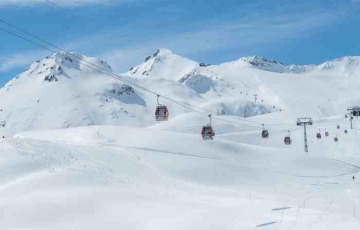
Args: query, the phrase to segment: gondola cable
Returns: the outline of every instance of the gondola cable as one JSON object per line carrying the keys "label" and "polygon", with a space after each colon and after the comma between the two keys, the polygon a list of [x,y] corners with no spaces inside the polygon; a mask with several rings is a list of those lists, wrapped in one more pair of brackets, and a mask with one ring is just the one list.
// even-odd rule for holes
{"label": "gondola cable", "polygon": [[[157,95],[178,105],[198,113],[202,115],[206,114],[199,111],[195,109],[198,109],[216,114],[213,111],[196,106],[178,101],[166,96],[159,94],[140,85],[133,82],[102,67],[96,65],[75,55],[72,53],[68,52],[61,48],[48,42],[45,40],[22,29],[7,22],[0,18],[0,22],[1,22],[11,27],[36,39],[65,53],[66,54],[76,58],[79,63],[83,64],[83,65],[92,69],[97,70],[111,77],[122,81],[127,84],[152,94]],[[38,43],[24,37],[20,35],[0,27],[0,31],[1,30],[9,34],[17,37],[28,42],[54,53],[58,53],[59,52],[50,48]],[[214,117],[214,119],[224,122],[229,123],[240,125],[242,127],[246,126],[259,128],[259,126],[244,124],[240,124],[217,117]],[[261,124],[260,123],[243,119],[240,120],[244,122],[249,122],[257,124]]]}

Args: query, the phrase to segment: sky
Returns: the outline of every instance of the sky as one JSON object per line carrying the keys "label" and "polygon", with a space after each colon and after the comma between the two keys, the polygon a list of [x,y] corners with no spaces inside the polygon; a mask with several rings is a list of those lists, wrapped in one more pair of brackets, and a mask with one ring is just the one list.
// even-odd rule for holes
{"label": "sky", "polygon": [[127,71],[131,67],[142,63],[147,56],[153,53],[159,48],[167,48],[178,54],[200,62],[218,64],[251,55],[263,56],[287,64],[317,64],[344,56],[360,56],[360,0],[192,0],[0,0],[0,86],[26,69],[32,62],[50,55],[51,52],[7,33],[1,29],[19,33],[1,21],[3,20],[64,49],[102,58],[110,64],[114,70],[120,73]]}

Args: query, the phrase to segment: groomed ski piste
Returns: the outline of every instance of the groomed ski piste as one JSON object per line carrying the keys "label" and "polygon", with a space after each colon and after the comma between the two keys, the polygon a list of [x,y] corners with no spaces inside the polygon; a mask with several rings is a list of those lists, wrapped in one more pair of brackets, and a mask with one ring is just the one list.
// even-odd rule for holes
{"label": "groomed ski piste", "polygon": [[[170,113],[169,121],[155,122],[156,96],[133,87],[124,87],[123,82],[77,64],[64,54],[58,54],[36,62],[25,72],[7,84],[0,92],[0,119],[4,125],[0,128],[2,136],[0,154],[0,229],[144,229],[149,230],[234,229],[295,229],[357,230],[360,226],[360,167],[359,122],[355,116],[352,130],[348,119],[344,117],[347,108],[360,104],[358,97],[360,62],[358,57],[347,57],[315,66],[286,66],[256,57],[247,57],[225,64],[200,67],[198,63],[173,54],[169,50],[161,49],[143,63],[122,76],[157,93],[200,109],[193,111],[160,97],[160,102],[168,106]],[[216,135],[212,141],[204,141],[200,134],[201,128],[209,122],[207,113],[215,110],[212,122]],[[307,127],[309,151],[304,153],[304,128],[295,124],[299,117],[311,117],[315,124]],[[80,55],[82,58],[108,69],[105,61]],[[269,132],[269,138],[261,138],[262,123]],[[289,130],[292,141],[291,145],[283,145]],[[320,129],[322,139],[315,138]],[[256,104],[254,94],[259,96]],[[326,138],[325,130],[330,134]]]}

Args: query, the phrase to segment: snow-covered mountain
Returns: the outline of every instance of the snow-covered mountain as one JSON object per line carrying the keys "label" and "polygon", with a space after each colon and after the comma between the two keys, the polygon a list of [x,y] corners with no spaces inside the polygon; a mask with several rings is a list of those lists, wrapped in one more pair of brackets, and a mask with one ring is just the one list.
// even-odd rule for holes
{"label": "snow-covered mountain", "polygon": [[[198,95],[207,100],[207,108],[215,108],[221,111],[221,103],[212,103],[231,98],[238,102],[245,100],[242,105],[254,101],[254,94],[258,95],[260,104],[267,108],[275,108],[290,111],[297,114],[304,115],[328,116],[343,113],[346,108],[359,102],[356,96],[359,82],[355,75],[360,73],[360,57],[346,57],[323,63],[319,65],[292,65],[286,66],[279,62],[269,60],[265,58],[255,56],[251,57],[244,57],[232,62],[225,63],[218,65],[210,65],[200,64],[174,54],[170,50],[160,49],[153,55],[148,57],[144,63],[133,68],[126,74],[134,78],[153,79],[163,79],[176,81],[189,87]],[[229,115],[239,115],[241,114],[232,110]],[[228,101],[225,105],[230,106]],[[343,76],[340,80],[338,76]]]}
{"label": "snow-covered mountain", "polygon": [[[259,57],[244,57],[236,61],[215,65],[199,63],[177,55],[166,49],[160,49],[143,63],[118,77],[114,76],[110,66],[105,61],[75,53],[58,53],[32,64],[29,69],[12,80],[0,90],[0,135],[6,135],[0,142],[0,229],[49,229],[53,230],[74,229],[184,230],[211,229],[291,229],[295,230],[314,229],[336,230],[340,229],[357,230],[360,226],[358,219],[359,199],[360,148],[357,119],[353,120],[354,129],[348,129],[349,121],[343,116],[348,106],[359,105],[359,57],[346,57],[315,66],[288,66]],[[129,81],[182,103],[194,105],[197,112],[173,103],[161,97],[159,102],[168,105],[171,118],[166,122],[154,122],[154,110],[157,104],[156,95],[130,85]],[[304,155],[303,128],[295,125],[296,117],[312,116],[315,124],[307,127],[309,152]],[[214,141],[202,141],[200,133],[203,124],[207,124],[209,109],[213,115],[212,124],[216,133]],[[269,130],[270,138],[261,139],[261,123]],[[292,141],[291,145],[284,145],[284,137],[290,134]],[[316,137],[318,131],[322,136],[321,140]],[[325,130],[331,134],[325,136]]]}
{"label": "snow-covered mountain", "polygon": [[[84,126],[98,124],[122,124],[124,119],[130,124],[138,124],[137,115],[127,111],[126,105],[133,107],[133,113],[138,108],[142,108],[146,103],[142,97],[136,93],[135,89],[114,79],[107,77],[92,66],[97,66],[107,71],[111,71],[110,66],[106,62],[96,58],[91,58],[75,53],[70,55],[63,53],[57,53],[50,57],[37,61],[30,65],[29,69],[10,81],[1,89],[0,94],[1,99],[0,104],[1,111],[0,118],[4,126],[0,132],[4,135],[13,134],[20,131],[36,129],[67,128],[65,127]],[[82,58],[85,62],[79,63],[78,58]]]}
{"label": "snow-covered mountain", "polygon": [[145,62],[138,66],[134,67],[133,66],[129,72],[130,75],[136,77],[143,77],[150,76],[154,78],[163,78],[173,80],[178,80],[190,73],[200,65],[198,63],[189,59],[173,54],[170,50],[166,49],[158,49],[153,55],[146,57]]}
{"label": "snow-covered mountain", "polygon": [[[11,80],[1,89],[0,114],[1,127],[0,134],[5,136],[12,135],[18,132],[36,129],[43,129],[62,128],[95,125],[121,125],[144,126],[154,124],[153,115],[156,104],[156,97],[124,83],[112,75],[111,68],[105,61],[75,53],[57,53],[43,60],[39,60],[30,65],[28,70]],[[226,92],[222,88],[224,84],[213,76],[197,74],[200,64],[173,54],[168,50],[162,49],[157,52],[143,64],[134,68],[130,73],[122,77],[167,96],[211,109],[217,113],[222,114],[226,111],[229,115],[250,116],[270,111],[269,106],[261,105],[253,105],[247,100],[237,101],[234,107],[235,99],[227,96],[224,100],[220,96]],[[189,111],[183,108],[170,105],[172,117]],[[248,115],[244,114],[245,109],[249,110]],[[208,97],[216,99],[209,102]],[[172,65],[176,65],[175,72]],[[146,79],[140,76],[150,77]]]}
{"label": "snow-covered mountain", "polygon": [[315,65],[307,65],[303,66],[299,65],[294,65],[286,66],[283,64],[276,61],[270,60],[266,58],[262,57],[254,56],[250,56],[246,57],[243,57],[235,61],[229,63],[225,63],[224,65],[231,66],[231,65],[235,65],[243,67],[250,67],[267,71],[271,72],[282,73],[302,73],[306,72],[311,71],[315,69]]}
{"label": "snow-covered mountain", "polygon": [[350,75],[359,74],[360,70],[360,56],[346,56],[348,57],[344,57],[330,61],[328,61],[316,67],[317,72],[318,71],[329,72],[334,72],[340,74],[348,74]]}
{"label": "snow-covered mountain", "polygon": [[[358,103],[357,88],[360,84],[355,75],[360,72],[360,57],[346,57],[327,62],[320,65],[296,66],[286,66],[278,62],[259,57],[243,57],[236,61],[215,65],[205,65],[177,55],[166,49],[160,49],[142,63],[121,76],[126,81],[131,81],[167,97],[202,108],[201,112],[242,117],[252,117],[263,114],[286,112],[293,115],[288,116],[289,122],[301,115],[330,116],[343,113],[347,107]],[[0,120],[3,125],[0,130],[0,134],[5,136],[28,130],[62,128],[95,125],[116,125],[147,126],[155,124],[153,116],[157,96],[129,85],[113,76],[111,68],[105,61],[75,53],[58,53],[30,65],[29,69],[6,84],[0,91]],[[160,102],[168,105],[172,118],[192,111],[160,98]],[[257,102],[253,101],[257,94]]]}

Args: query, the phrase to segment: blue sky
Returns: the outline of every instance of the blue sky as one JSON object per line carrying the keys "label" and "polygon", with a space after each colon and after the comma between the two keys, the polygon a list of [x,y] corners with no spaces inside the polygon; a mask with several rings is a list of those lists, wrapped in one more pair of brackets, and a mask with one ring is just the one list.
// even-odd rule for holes
{"label": "blue sky", "polygon": [[[107,61],[117,72],[124,72],[134,65],[140,64],[146,57],[158,48],[168,48],[177,54],[185,56],[200,62],[216,64],[237,59],[242,56],[253,55],[262,56],[288,64],[318,64],[325,61],[343,56],[360,54],[360,0],[218,0],[214,1],[208,0],[51,0],[56,6],[44,0],[0,0],[0,18],[36,35],[67,50],[80,52],[90,56],[97,56]],[[50,54],[50,53],[0,31],[0,86],[17,74],[21,73],[29,64]],[[10,28],[0,23],[0,28]]]}

